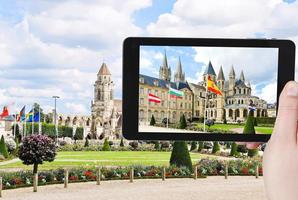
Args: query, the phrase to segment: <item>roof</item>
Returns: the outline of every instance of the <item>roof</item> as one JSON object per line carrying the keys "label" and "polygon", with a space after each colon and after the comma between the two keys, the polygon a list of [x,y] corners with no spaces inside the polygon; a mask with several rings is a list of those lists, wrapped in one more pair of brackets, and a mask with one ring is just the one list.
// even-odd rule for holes
{"label": "roof", "polygon": [[222,68],[222,67],[221,65],[218,75],[217,80],[225,80]]}
{"label": "roof", "polygon": [[235,77],[235,73],[233,65],[232,66],[229,74],[230,78],[231,76],[234,77]]}
{"label": "roof", "polygon": [[212,65],[211,61],[209,61],[207,68],[205,70],[204,75],[206,75],[207,74],[216,76],[216,74]]}
{"label": "roof", "polygon": [[98,73],[98,75],[111,75],[111,74],[106,64],[106,63],[103,62],[100,69]]}
{"label": "roof", "polygon": [[141,74],[139,76],[140,78],[144,78],[144,83],[145,85],[156,86],[156,85],[153,83],[157,81],[157,86],[162,88],[168,89],[168,86],[166,85],[170,84],[170,87],[176,89],[180,90],[186,88],[190,90],[191,90],[187,82],[169,82],[162,79],[157,78]]}

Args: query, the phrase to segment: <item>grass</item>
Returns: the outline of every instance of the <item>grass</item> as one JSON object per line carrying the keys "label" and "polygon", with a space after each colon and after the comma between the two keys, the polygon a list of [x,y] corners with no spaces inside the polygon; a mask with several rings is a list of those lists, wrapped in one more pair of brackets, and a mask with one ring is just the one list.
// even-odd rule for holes
{"label": "grass", "polygon": [[[244,128],[244,125],[234,124],[215,124],[210,127],[210,130],[219,130],[230,131],[234,131],[231,129],[240,128]],[[256,133],[257,132],[265,134],[272,134],[273,128],[274,127],[260,126],[255,126]],[[203,128],[203,123],[199,123],[197,124],[199,128]],[[208,130],[208,125],[207,128]]]}
{"label": "grass", "polygon": [[[160,152],[138,151],[111,151],[107,152],[101,151],[74,151],[70,152],[59,152],[54,162],[46,162],[42,165],[39,165],[39,169],[44,170],[61,168],[68,167],[76,167],[89,165],[112,166],[119,166],[140,165],[144,165],[151,166],[149,165],[159,166],[168,165],[171,153],[172,152]],[[17,161],[17,162],[5,165],[1,165],[0,169],[16,169],[31,170],[33,166],[22,165],[21,161]],[[211,157],[218,157],[213,155],[207,155],[196,153],[190,153],[192,160],[194,164],[202,158]]]}

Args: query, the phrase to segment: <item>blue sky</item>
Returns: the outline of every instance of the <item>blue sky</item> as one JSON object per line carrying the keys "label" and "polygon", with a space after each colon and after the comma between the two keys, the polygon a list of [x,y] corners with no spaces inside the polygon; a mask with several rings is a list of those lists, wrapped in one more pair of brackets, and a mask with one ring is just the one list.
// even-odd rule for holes
{"label": "blue sky", "polygon": [[[212,37],[243,38],[254,37],[283,38],[298,41],[298,23],[293,23],[293,19],[298,18],[298,1],[264,0],[247,0],[246,2],[235,0],[220,1],[214,0],[167,0],[128,0],[121,4],[116,0],[46,0],[42,1],[28,0],[24,1],[16,0],[2,0],[0,8],[0,106],[11,105],[11,110],[20,110],[23,105],[27,105],[27,112],[34,102],[39,102],[46,112],[53,109],[53,100],[50,96],[57,95],[61,97],[58,102],[58,112],[68,114],[75,114],[90,115],[90,102],[93,98],[93,85],[96,78],[96,74],[102,62],[106,62],[112,73],[115,84],[115,97],[121,98],[122,41],[129,36],[198,37]],[[261,92],[262,96],[268,96],[274,87],[273,82],[267,84]],[[183,56],[182,61],[191,68],[190,58]]]}

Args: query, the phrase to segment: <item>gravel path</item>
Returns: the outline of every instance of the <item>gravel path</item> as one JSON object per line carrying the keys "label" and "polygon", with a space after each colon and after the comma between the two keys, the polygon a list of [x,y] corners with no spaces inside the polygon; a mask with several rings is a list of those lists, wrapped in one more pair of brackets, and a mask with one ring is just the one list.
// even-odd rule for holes
{"label": "gravel path", "polygon": [[209,177],[205,179],[200,179],[196,180],[190,179],[169,179],[165,181],[157,180],[137,180],[133,183],[129,183],[128,181],[107,181],[98,186],[94,182],[69,184],[69,188],[64,189],[62,184],[58,185],[43,186],[39,187],[37,193],[33,193],[31,188],[25,188],[3,191],[3,199],[8,200],[90,200],[96,199],[115,200],[123,199],[128,200],[179,200],[183,199],[192,200],[253,200],[265,200],[265,197],[262,178],[256,179],[253,177],[230,177],[226,180],[222,177]]}
{"label": "gravel path", "polygon": [[19,160],[20,162],[19,158],[14,158],[14,159],[6,161],[0,162],[0,166],[6,165],[18,162]]}

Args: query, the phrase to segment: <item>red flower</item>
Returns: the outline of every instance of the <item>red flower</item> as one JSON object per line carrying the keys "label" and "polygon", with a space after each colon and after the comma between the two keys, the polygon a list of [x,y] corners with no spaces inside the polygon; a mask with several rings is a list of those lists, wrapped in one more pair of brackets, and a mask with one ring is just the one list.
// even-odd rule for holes
{"label": "red flower", "polygon": [[70,176],[69,179],[69,180],[74,181],[78,180],[78,176],[72,175],[74,176]]}
{"label": "red flower", "polygon": [[241,172],[246,175],[250,172],[249,171],[248,168],[244,167],[246,168],[242,168]]}
{"label": "red flower", "polygon": [[84,174],[85,175],[87,179],[92,179],[94,177],[93,172],[88,170],[89,171],[85,171]]}
{"label": "red flower", "polygon": [[263,174],[263,170],[261,166],[259,169],[259,174]]}

